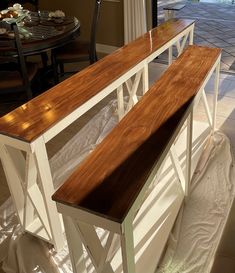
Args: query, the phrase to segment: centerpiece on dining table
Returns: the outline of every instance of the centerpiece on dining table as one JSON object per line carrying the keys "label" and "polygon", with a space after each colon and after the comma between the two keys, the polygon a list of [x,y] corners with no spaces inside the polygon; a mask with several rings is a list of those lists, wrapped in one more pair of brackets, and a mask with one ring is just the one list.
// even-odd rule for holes
{"label": "centerpiece on dining table", "polygon": [[[15,23],[17,24],[19,33],[21,38],[28,38],[32,37],[32,33],[30,32],[31,27],[36,27],[40,24],[41,25],[58,26],[58,25],[71,23],[73,20],[73,18],[65,17],[65,13],[60,10],[50,11],[52,12],[44,11],[31,12],[28,10],[24,9],[22,5],[17,3],[12,6],[0,11],[0,22],[4,21],[10,24]],[[0,35],[4,34],[11,38],[15,35],[12,33],[0,27]]]}
{"label": "centerpiece on dining table", "polygon": [[12,6],[0,11],[0,21],[4,21],[10,24],[15,23],[17,24],[20,35],[26,38],[30,37],[31,35],[31,34],[28,30],[24,28],[24,22],[25,18],[29,17],[29,11],[24,9],[23,8],[20,4],[17,3]]}
{"label": "centerpiece on dining table", "polygon": [[0,20],[2,20],[8,22],[14,22],[18,23],[22,21],[26,16],[28,16],[29,11],[28,10],[24,10],[22,6],[19,4],[17,3],[12,6],[0,11]]}
{"label": "centerpiece on dining table", "polygon": [[57,10],[53,12],[50,12],[48,16],[49,16],[49,20],[52,20],[56,23],[62,23],[64,19],[65,15],[65,14],[64,12],[60,10]]}

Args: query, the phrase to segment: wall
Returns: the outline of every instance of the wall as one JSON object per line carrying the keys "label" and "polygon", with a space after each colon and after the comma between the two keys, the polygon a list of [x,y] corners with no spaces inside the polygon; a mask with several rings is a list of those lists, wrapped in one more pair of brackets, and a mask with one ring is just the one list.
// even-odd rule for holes
{"label": "wall", "polygon": [[[97,37],[97,43],[109,45],[118,47],[123,45],[124,38],[123,11],[123,0],[103,0],[102,4],[98,30]],[[39,8],[42,10],[52,10],[61,9],[68,15],[76,16],[80,20],[81,24],[81,39],[89,39],[90,28],[90,24],[92,15],[94,0],[58,0],[54,1],[46,0],[39,0]]]}

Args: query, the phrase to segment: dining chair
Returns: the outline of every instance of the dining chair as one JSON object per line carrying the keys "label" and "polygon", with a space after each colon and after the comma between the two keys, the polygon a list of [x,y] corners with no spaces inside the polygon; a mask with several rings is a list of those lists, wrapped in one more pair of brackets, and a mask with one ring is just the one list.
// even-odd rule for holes
{"label": "dining chair", "polygon": [[23,54],[22,45],[17,25],[15,23],[11,24],[4,22],[0,22],[0,28],[4,28],[12,33],[11,38],[7,35],[1,35],[0,42],[0,94],[6,94],[18,92],[23,92],[27,94],[27,99],[31,99],[33,95],[32,96],[31,84],[37,73],[37,64],[33,63],[26,62]]}
{"label": "dining chair", "polygon": [[[17,4],[18,3],[21,4],[24,8],[30,10],[30,11],[39,12],[39,0],[17,0]],[[5,9],[10,6],[13,6],[16,1],[16,0],[0,0],[0,10]],[[46,52],[44,52],[40,54],[43,66],[43,67],[47,67],[48,57]]]}
{"label": "dining chair", "polygon": [[[100,9],[102,0],[95,0],[95,4],[91,26],[90,35],[90,41],[83,41],[78,38],[70,43],[63,46],[52,51],[52,62],[54,66],[55,76],[55,81],[58,83],[59,79],[58,75],[64,75],[64,64],[68,63],[72,63],[89,61],[90,64],[94,63],[98,60],[97,56],[96,47],[96,37],[99,17],[100,13]],[[58,66],[60,69],[60,73],[58,73]]]}

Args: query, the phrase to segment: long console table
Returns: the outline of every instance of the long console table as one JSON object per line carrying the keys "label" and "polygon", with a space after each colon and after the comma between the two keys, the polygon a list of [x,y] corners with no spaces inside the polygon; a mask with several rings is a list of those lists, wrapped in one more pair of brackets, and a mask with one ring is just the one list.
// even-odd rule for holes
{"label": "long console table", "polygon": [[[173,19],[148,32],[133,42],[123,47],[61,83],[4,116],[0,118],[0,155],[11,194],[22,229],[53,244],[58,251],[64,246],[63,229],[56,206],[51,197],[54,192],[53,182],[46,147],[46,143],[58,134],[104,98],[113,92],[117,92],[119,120],[138,102],[137,89],[140,88],[142,95],[149,89],[148,64],[163,52],[176,43],[180,45],[178,53],[180,55],[187,43],[192,44],[193,40],[194,20],[187,20]],[[129,100],[126,108],[124,104],[125,88],[128,92]]]}
{"label": "long console table", "polygon": [[[192,155],[198,143],[193,146],[193,126],[193,113],[200,99],[203,101],[208,119],[209,132],[202,137],[202,143],[214,131],[218,90],[221,49],[189,46],[183,53],[166,71],[162,76],[97,147],[77,168],[69,178],[56,192],[52,197],[57,203],[58,212],[62,213],[73,266],[74,273],[83,273],[87,272],[83,255],[82,243],[84,245],[96,271],[110,273],[119,272],[130,273],[141,272],[154,273],[177,215],[184,199],[189,197],[190,183],[193,171],[192,164]],[[213,116],[211,117],[206,98],[204,88],[215,71],[215,86]],[[181,160],[176,151],[177,142],[181,138],[182,129],[186,129],[186,137],[181,146],[185,145],[185,152],[182,157],[185,157],[185,173],[182,166]],[[157,179],[161,174],[169,155],[175,175],[166,181],[167,173],[161,180]],[[108,230],[108,236],[105,244],[102,244],[102,239],[96,234],[96,226]],[[115,239],[119,237],[121,258],[117,248],[114,252]],[[142,224],[142,231],[138,230]]]}

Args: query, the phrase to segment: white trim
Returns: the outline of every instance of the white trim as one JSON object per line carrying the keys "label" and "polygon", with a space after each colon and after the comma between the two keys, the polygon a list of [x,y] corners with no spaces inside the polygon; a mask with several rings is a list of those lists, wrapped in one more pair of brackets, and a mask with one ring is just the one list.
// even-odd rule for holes
{"label": "white trim", "polygon": [[0,143],[5,143],[3,144],[8,145],[17,149],[27,152],[33,152],[34,150],[33,146],[32,144],[16,138],[14,138],[10,136],[4,135],[0,135]]}
{"label": "white trim", "polygon": [[93,214],[92,212],[86,211],[75,207],[71,207],[67,205],[56,202],[57,209],[59,213],[60,213],[64,216],[68,216],[72,218],[73,219],[79,220],[79,222],[81,222],[92,225],[94,223],[96,223],[96,227],[99,227],[110,231],[119,234],[121,234],[121,224],[105,218],[101,216]]}

